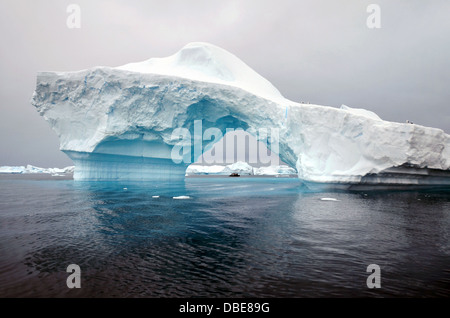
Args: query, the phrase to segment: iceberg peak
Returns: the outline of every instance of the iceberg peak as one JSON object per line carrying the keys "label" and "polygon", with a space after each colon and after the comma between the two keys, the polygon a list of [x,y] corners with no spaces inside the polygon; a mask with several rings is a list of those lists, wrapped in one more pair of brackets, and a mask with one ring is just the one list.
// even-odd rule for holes
{"label": "iceberg peak", "polygon": [[116,68],[117,69],[141,73],[149,73],[181,77],[199,81],[223,84],[238,87],[246,90],[254,94],[270,99],[276,99],[283,98],[279,91],[266,79],[256,72],[241,60],[233,54],[217,46],[203,42],[193,42],[186,45],[179,51],[173,55],[163,58],[152,58],[142,62],[127,64]]}

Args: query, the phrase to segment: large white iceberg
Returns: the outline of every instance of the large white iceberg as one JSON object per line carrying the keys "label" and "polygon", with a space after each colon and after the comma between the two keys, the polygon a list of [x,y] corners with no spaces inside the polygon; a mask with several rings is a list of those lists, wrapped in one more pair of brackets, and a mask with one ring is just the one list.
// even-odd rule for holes
{"label": "large white iceberg", "polygon": [[[243,128],[252,133],[262,127],[279,129],[279,155],[282,161],[297,169],[299,179],[312,184],[449,184],[450,154],[450,136],[442,130],[413,124],[383,121],[372,112],[343,105],[341,109],[325,106],[297,103],[284,98],[274,86],[231,53],[208,43],[190,43],[172,56],[165,58],[155,58],[139,63],[128,64],[120,67],[97,67],[76,72],[38,72],[36,89],[31,102],[59,136],[61,149],[75,162],[75,180],[108,180],[131,179],[144,180],[183,178],[189,163],[175,164],[171,158],[171,148],[178,142],[171,137],[174,128],[182,127],[193,130],[194,120],[202,120],[203,128],[216,127],[225,132],[225,128]],[[192,152],[192,162],[198,160]]]}

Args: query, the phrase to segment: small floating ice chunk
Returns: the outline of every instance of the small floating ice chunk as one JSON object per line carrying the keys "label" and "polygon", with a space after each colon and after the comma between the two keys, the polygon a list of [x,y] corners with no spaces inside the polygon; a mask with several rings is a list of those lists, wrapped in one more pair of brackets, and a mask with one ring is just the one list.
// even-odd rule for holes
{"label": "small floating ice chunk", "polygon": [[124,187],[123,190],[128,190],[128,188]]}
{"label": "small floating ice chunk", "polygon": [[153,195],[152,198],[159,198],[161,196],[157,195]]}
{"label": "small floating ice chunk", "polygon": [[341,201],[335,198],[322,198],[319,200],[324,201]]}
{"label": "small floating ice chunk", "polygon": [[188,196],[177,196],[173,197],[173,199],[190,199],[190,197]]}

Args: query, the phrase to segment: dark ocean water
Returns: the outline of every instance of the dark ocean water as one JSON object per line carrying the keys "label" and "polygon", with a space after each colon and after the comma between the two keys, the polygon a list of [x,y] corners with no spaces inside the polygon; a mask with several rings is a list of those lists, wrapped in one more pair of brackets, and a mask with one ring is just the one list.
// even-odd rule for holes
{"label": "dark ocean water", "polygon": [[[450,192],[402,192],[330,193],[310,192],[301,187],[297,179],[271,178],[191,178],[180,184],[81,182],[34,177],[0,176],[0,297],[367,297],[450,297]],[[69,289],[66,284],[68,264],[78,264],[81,269],[81,289]],[[366,284],[368,264],[378,264],[381,269],[381,289],[369,289]],[[172,199],[182,195],[191,197],[184,200]],[[321,201],[326,196],[340,201]]]}

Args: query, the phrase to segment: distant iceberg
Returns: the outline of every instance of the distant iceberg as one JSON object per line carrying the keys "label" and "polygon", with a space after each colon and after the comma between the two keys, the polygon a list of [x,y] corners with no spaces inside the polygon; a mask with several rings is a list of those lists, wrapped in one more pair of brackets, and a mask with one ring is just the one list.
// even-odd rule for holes
{"label": "distant iceberg", "polygon": [[239,161],[237,162],[226,166],[223,172],[226,174],[236,173],[240,175],[252,175],[253,173],[253,167],[248,164],[249,163]]}
{"label": "distant iceberg", "polygon": [[232,173],[237,173],[241,175],[253,175],[253,167],[247,163],[238,161],[238,162],[228,165],[212,165],[210,166],[194,164],[190,165],[186,170],[186,175],[229,175]]}
{"label": "distant iceberg", "polygon": [[0,166],[0,173],[7,174],[20,174],[24,173],[24,172],[26,168],[23,166]]}
{"label": "distant iceberg", "polygon": [[297,175],[297,173],[295,169],[285,165],[279,165],[275,166],[271,166],[256,168],[253,169],[253,174],[256,175],[276,176],[285,175]]}
{"label": "distant iceberg", "polygon": [[24,166],[0,166],[0,173],[7,174],[51,174],[57,176],[63,175],[66,174],[70,174],[74,172],[74,166],[70,166],[63,168],[42,168],[31,165],[27,165],[26,167]]}
{"label": "distant iceberg", "polygon": [[188,166],[186,170],[186,176],[197,175],[228,175],[229,173],[224,171],[226,167],[227,166],[219,165],[213,165],[209,166],[199,165],[194,164],[189,166]]}
{"label": "distant iceberg", "polygon": [[270,166],[262,167],[253,167],[247,163],[238,161],[238,162],[228,165],[213,165],[209,166],[196,164],[192,164],[187,168],[186,173],[187,176],[198,175],[229,175],[232,173],[237,173],[240,175],[251,175],[264,176],[297,175],[296,171],[292,168],[285,165]]}
{"label": "distant iceberg", "polygon": [[[152,59],[119,67],[97,67],[76,72],[38,72],[36,89],[31,102],[60,137],[60,147],[75,163],[74,179],[79,180],[167,180],[184,178],[189,163],[175,164],[171,159],[171,151],[177,141],[172,138],[173,129],[180,127],[191,129],[194,120],[201,120],[204,129],[215,127],[224,132],[226,128],[242,128],[248,131],[254,131],[262,127],[279,130],[279,155],[281,160],[296,169],[299,178],[307,185],[337,185],[347,187],[353,185],[411,185],[418,186],[439,185],[450,186],[450,136],[442,130],[408,123],[397,123],[385,121],[371,111],[344,105],[340,108],[294,102],[284,98],[274,86],[231,53],[208,43],[190,43],[170,57]],[[196,162],[195,153],[191,153],[191,162]]]}

